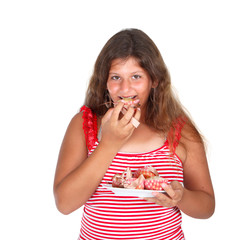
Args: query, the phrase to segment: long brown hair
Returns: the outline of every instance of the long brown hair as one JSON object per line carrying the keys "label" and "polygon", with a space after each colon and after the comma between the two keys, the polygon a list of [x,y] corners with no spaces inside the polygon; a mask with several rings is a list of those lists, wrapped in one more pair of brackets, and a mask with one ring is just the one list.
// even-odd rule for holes
{"label": "long brown hair", "polygon": [[170,75],[158,48],[152,40],[143,31],[136,29],[126,29],[119,32],[110,38],[101,51],[95,63],[93,75],[92,76],[88,87],[84,104],[90,108],[98,116],[102,116],[106,113],[107,108],[104,104],[108,98],[106,87],[108,76],[112,61],[117,58],[122,59],[126,59],[130,57],[134,57],[142,68],[146,70],[150,76],[152,81],[157,84],[157,88],[152,88],[148,100],[146,107],[145,122],[147,125],[167,135],[171,150],[174,151],[174,142],[179,126],[188,125],[191,133],[194,138],[202,142],[201,136],[188,115],[172,91]]}

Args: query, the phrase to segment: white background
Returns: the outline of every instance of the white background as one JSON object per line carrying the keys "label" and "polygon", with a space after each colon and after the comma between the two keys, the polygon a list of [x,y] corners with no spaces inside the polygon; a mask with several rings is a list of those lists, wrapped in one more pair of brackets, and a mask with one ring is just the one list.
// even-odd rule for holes
{"label": "white background", "polygon": [[91,74],[96,57],[107,40],[120,29],[132,27],[142,29],[152,38],[160,50],[171,74],[173,84],[181,100],[208,141],[208,160],[216,196],[216,211],[213,217],[207,220],[199,220],[183,216],[183,229],[187,239],[237,239],[239,222],[234,216],[240,216],[238,178],[240,170],[239,145],[239,83],[240,38],[238,34],[240,19],[239,8],[236,1],[229,0],[223,1],[184,1],[139,0],[63,1],[59,0],[19,1],[3,0],[0,4],[0,122],[0,194],[0,213],[1,223],[0,239],[44,239],[73,240],[78,238],[82,208],[66,217],[58,212],[55,206],[52,190],[54,174],[58,153],[62,139],[69,121],[82,105],[87,84]]}

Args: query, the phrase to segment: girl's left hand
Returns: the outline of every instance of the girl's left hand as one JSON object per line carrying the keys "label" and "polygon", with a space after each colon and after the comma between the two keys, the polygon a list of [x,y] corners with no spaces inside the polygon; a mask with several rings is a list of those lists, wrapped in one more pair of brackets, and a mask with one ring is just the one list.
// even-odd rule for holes
{"label": "girl's left hand", "polygon": [[162,184],[162,186],[166,193],[158,193],[154,192],[153,195],[155,197],[149,197],[143,199],[147,200],[147,201],[155,203],[164,207],[175,207],[181,200],[183,196],[184,188],[178,181],[173,181],[169,184]]}

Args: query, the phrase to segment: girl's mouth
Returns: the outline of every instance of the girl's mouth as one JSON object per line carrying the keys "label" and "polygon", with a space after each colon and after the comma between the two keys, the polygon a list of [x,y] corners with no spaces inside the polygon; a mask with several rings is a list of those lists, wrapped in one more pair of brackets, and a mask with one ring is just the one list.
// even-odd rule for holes
{"label": "girl's mouth", "polygon": [[137,95],[133,95],[135,96],[119,96],[120,99],[126,101],[126,102],[129,101],[134,101],[132,100],[136,99]]}
{"label": "girl's mouth", "polygon": [[128,106],[138,107],[140,106],[139,102],[141,101],[137,98],[137,95],[133,95],[135,96],[119,96],[120,100],[118,101],[124,102],[124,104]]}

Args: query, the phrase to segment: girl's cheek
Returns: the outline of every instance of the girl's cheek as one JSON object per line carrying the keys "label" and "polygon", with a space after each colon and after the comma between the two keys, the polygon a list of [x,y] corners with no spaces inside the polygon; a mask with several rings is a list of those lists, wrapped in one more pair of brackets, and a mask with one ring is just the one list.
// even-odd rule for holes
{"label": "girl's cheek", "polygon": [[107,88],[110,94],[114,95],[118,90],[118,86],[112,84],[108,84],[110,85],[107,85]]}

